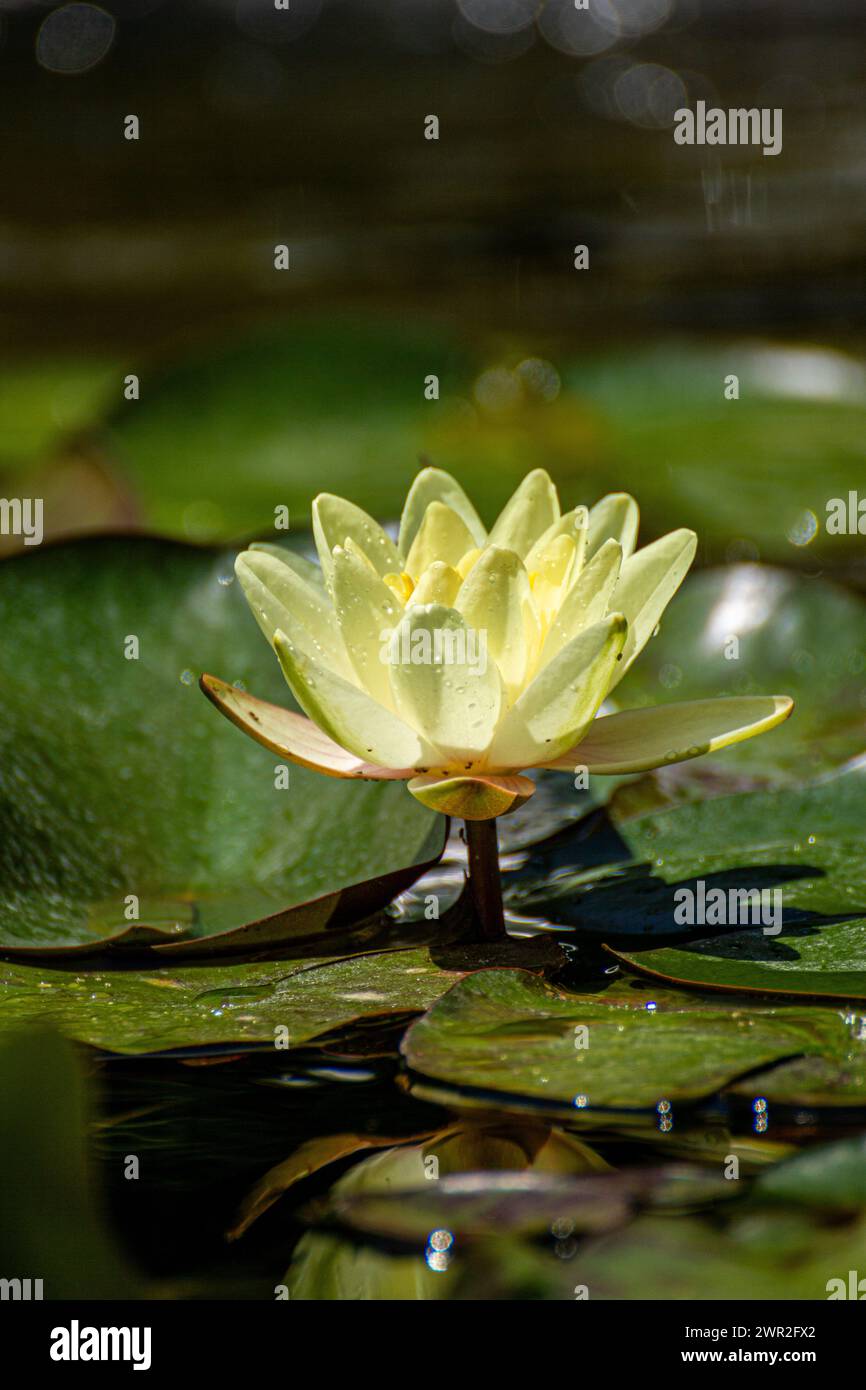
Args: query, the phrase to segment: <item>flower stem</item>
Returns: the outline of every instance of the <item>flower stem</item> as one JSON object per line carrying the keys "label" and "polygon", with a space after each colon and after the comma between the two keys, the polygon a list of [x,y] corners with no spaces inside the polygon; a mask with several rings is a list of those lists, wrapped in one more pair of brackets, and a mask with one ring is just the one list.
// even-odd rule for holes
{"label": "flower stem", "polygon": [[464,821],[468,866],[468,886],[476,923],[475,940],[496,941],[507,939],[503,908],[498,851],[496,820],[492,819]]}

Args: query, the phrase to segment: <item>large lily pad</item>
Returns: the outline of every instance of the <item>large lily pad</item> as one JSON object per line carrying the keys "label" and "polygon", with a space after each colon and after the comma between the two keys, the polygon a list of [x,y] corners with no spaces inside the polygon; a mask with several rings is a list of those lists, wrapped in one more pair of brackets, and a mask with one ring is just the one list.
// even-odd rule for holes
{"label": "large lily pad", "polygon": [[664,615],[660,629],[616,691],[619,708],[711,697],[765,693],[788,694],[796,700],[792,717],[770,734],[735,745],[715,755],[659,772],[658,778],[688,788],[691,779],[699,796],[708,793],[708,771],[734,785],[799,784],[830,771],[866,749],[866,604],[859,598],[823,580],[752,564],[736,565],[691,576]]}
{"label": "large lily pad", "polygon": [[408,1030],[401,1049],[412,1071],[452,1087],[533,1100],[560,1108],[656,1108],[660,1102],[691,1102],[709,1096],[733,1080],[768,1063],[801,1054],[836,1055],[851,1047],[850,1034],[839,1012],[831,1009],[793,1007],[733,1009],[687,998],[648,1009],[648,1001],[575,996],[563,992],[520,970],[481,970],[457,984]]}
{"label": "large lily pad", "polygon": [[176,951],[232,949],[310,936],[377,910],[439,855],[444,844],[445,820],[426,811],[398,785],[345,783],[292,766],[287,789],[273,757],[229,726],[203,699],[195,681],[207,668],[251,687],[264,698],[288,702],[288,691],[232,578],[231,555],[155,540],[130,538],[83,541],[9,559],[0,566],[0,672],[4,711],[0,731],[0,949],[7,951],[88,950],[118,941]]}
{"label": "large lily pad", "polygon": [[132,1054],[209,1047],[265,1045],[295,1048],[322,1034],[361,1018],[382,1015],[406,1015],[424,1010],[464,974],[460,971],[439,969],[425,949],[363,955],[340,961],[271,962],[142,971],[111,970],[94,971],[48,970],[12,962],[0,963],[0,1030],[11,1030],[36,1021],[50,1023],[69,1038],[114,1052]]}
{"label": "large lily pad", "polygon": [[[617,951],[622,961],[672,981],[703,987],[787,992],[852,1000],[866,997],[866,865],[860,829],[866,809],[866,767],[859,764],[817,786],[718,798],[615,824],[607,816],[536,849],[505,875],[507,901],[528,915],[536,914],[609,941],[640,936],[648,949]],[[697,909],[713,890],[722,890],[727,923]],[[741,889],[781,894],[766,898],[757,924],[755,899],[746,907],[730,894]],[[685,945],[649,947],[652,939],[692,938]],[[684,920],[689,901],[695,906],[694,923]],[[771,915],[774,901],[781,909],[781,922]]]}

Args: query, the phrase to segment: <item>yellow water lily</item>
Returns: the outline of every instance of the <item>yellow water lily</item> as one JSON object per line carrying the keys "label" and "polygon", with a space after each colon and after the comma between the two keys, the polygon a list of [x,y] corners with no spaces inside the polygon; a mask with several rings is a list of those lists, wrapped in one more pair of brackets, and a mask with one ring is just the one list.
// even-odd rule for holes
{"label": "yellow water lily", "polygon": [[604,774],[644,771],[724,747],[773,728],[789,715],[793,702],[785,696],[724,697],[599,715],[600,708],[648,641],[695,557],[696,536],[683,528],[637,550],[638,506],[628,494],[609,494],[590,509],[580,506],[562,514],[555,486],[545,470],[534,470],[522,481],[488,534],[460,484],[440,469],[424,468],[408,493],[396,542],[366,512],[340,497],[322,493],[313,503],[313,531],[321,567],[277,546],[255,545],[237,557],[236,574],[303,715],[265,703],[210,676],[201,681],[208,696],[239,727],[280,756],[333,777],[406,780],[410,792],[428,807],[471,821],[495,818],[525,801],[535,789],[525,770],[543,768]]}

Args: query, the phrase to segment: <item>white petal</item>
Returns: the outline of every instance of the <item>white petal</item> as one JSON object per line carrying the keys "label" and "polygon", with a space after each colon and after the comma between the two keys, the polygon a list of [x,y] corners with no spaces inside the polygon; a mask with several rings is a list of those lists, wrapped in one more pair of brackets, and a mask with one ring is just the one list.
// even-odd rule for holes
{"label": "white petal", "polygon": [[441,763],[424,739],[392,712],[376,702],[364,691],[348,682],[308,656],[281,631],[274,637],[274,647],[290,689],[303,710],[332,740],[365,762],[370,761],[384,768],[426,770]]}
{"label": "white petal", "polygon": [[570,536],[575,543],[576,553],[575,567],[578,572],[583,565],[587,534],[588,514],[586,507],[580,506],[563,515],[546,530],[533,545],[526,556],[525,565],[529,575],[540,568],[545,551],[557,537],[564,535]]}
{"label": "white petal", "polygon": [[507,771],[539,765],[557,757],[575,743],[593,718],[606,694],[627,635],[627,625],[621,614],[613,614],[575,637],[537,676],[504,718],[495,735],[487,760],[489,769]]}
{"label": "white petal", "polygon": [[769,730],[788,718],[794,702],[787,696],[741,696],[682,702],[625,711],[595,719],[579,743],[560,757],[544,765],[572,772],[576,766],[585,766],[590,772],[605,775],[645,771],[712,752]]}
{"label": "white petal", "polygon": [[271,751],[300,765],[333,777],[360,777],[377,780],[407,779],[413,775],[413,769],[389,770],[362,760],[338,745],[304,715],[266,702],[205,673],[200,680],[200,686],[216,708],[241,730]]}
{"label": "white petal", "polygon": [[512,703],[522,690],[530,665],[537,653],[540,635],[528,578],[522,562],[513,552],[493,546],[486,548],[461,587],[455,606],[463,616],[469,628],[486,634],[488,654],[496,664],[505,684],[508,703]]}
{"label": "white petal", "polygon": [[472,504],[458,482],[445,471],[428,466],[416,476],[406,498],[401,519],[399,537],[399,549],[401,556],[407,557],[413,540],[420,527],[429,504],[434,501],[442,502],[461,517],[471,534],[473,545],[480,546],[484,544],[486,532]]}
{"label": "white petal", "polygon": [[442,502],[434,501],[428,505],[421,524],[414,538],[405,562],[405,569],[413,579],[418,579],[437,560],[455,568],[466,553],[474,548],[474,540],[466,524],[456,512]]}
{"label": "white petal", "polygon": [[547,636],[540,658],[540,665],[546,665],[581,631],[594,625],[606,615],[619,574],[622,558],[621,547],[617,541],[608,540],[600,548],[571,585]]}
{"label": "white petal", "polygon": [[321,591],[325,591],[324,575],[319,564],[297,553],[277,544],[265,542],[251,542],[247,549],[253,552],[268,554],[290,568],[302,579]]}
{"label": "white petal", "polygon": [[453,607],[462,583],[461,577],[456,569],[440,561],[432,564],[424,571],[406,603],[407,607],[422,604],[438,603],[448,607]]}
{"label": "white petal", "polygon": [[694,558],[697,545],[695,533],[686,529],[680,529],[665,536],[625,560],[611,600],[611,605],[626,616],[629,626],[628,638],[614,684],[618,682],[652,635],[668,603],[680,585]]}
{"label": "white petal", "polygon": [[525,557],[533,545],[560,517],[560,508],[556,489],[545,469],[536,469],[526,476],[503,509],[488,538],[488,544],[513,551],[521,558]]}
{"label": "white petal", "polygon": [[393,709],[387,661],[382,658],[384,644],[402,616],[402,609],[392,591],[378,575],[363,553],[351,543],[345,548],[336,547],[333,553],[332,586],[334,610],[344,645],[359,683],[376,701]]}
{"label": "white petal", "polygon": [[326,583],[330,586],[332,575],[332,552],[335,546],[345,546],[347,538],[351,538],[364,552],[380,576],[393,572],[400,572],[402,566],[396,547],[378,523],[364,511],[347,500],[324,492],[315,499],[312,507],[313,533]]}
{"label": "white petal", "polygon": [[235,571],[251,609],[268,641],[273,642],[274,633],[279,629],[291,632],[297,643],[312,657],[322,660],[336,672],[351,678],[351,666],[345,650],[330,600],[324,590],[311,584],[292,568],[266,551],[245,551],[238,556],[235,563]]}
{"label": "white petal", "polygon": [[625,558],[631,555],[636,545],[639,522],[639,510],[635,499],[624,493],[607,494],[589,512],[586,558],[590,559],[606,540],[614,539],[620,544]]}
{"label": "white petal", "polygon": [[468,769],[487,749],[502,706],[502,686],[496,665],[478,645],[478,635],[469,631],[461,613],[435,604],[409,608],[395,634],[395,657],[390,670],[396,710],[444,755],[446,762],[438,765]]}

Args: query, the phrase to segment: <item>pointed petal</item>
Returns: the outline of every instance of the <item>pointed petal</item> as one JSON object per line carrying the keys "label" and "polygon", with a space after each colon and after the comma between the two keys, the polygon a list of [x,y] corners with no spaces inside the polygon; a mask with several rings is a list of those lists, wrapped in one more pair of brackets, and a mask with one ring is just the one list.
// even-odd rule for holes
{"label": "pointed petal", "polygon": [[590,772],[604,775],[644,771],[712,752],[770,730],[785,720],[793,708],[793,701],[787,696],[741,696],[675,703],[626,711],[598,718],[589,727],[582,740],[570,750],[545,766],[571,771],[577,766],[586,766]]}
{"label": "pointed petal", "polygon": [[480,774],[466,777],[418,776],[408,783],[408,790],[428,808],[466,820],[482,820],[494,818],[516,809],[527,801],[535,790],[535,783],[522,775],[502,776]]}
{"label": "pointed petal", "polygon": [[212,676],[203,674],[199,682],[201,689],[219,711],[242,731],[273,752],[297,764],[330,776],[342,778],[359,777],[377,780],[410,779],[414,774],[411,768],[395,770],[364,762],[335,743],[310,720],[303,715],[263,701]]}
{"label": "pointed petal", "polygon": [[556,489],[546,470],[536,469],[526,476],[503,509],[488,538],[488,544],[514,551],[522,560],[536,541],[560,518],[560,508]]}
{"label": "pointed petal", "polygon": [[390,769],[425,768],[442,764],[428,744],[396,715],[372,699],[366,692],[351,684],[305,654],[282,632],[277,632],[273,644],[290,689],[304,711],[332,740],[362,759]]}
{"label": "pointed petal", "polygon": [[345,546],[347,538],[351,538],[364,552],[380,576],[390,572],[399,573],[403,568],[395,545],[375,520],[354,504],[332,494],[322,493],[315,499],[312,507],[313,533],[326,583],[330,586],[332,574],[332,552],[335,545]]}
{"label": "pointed petal", "polygon": [[410,548],[405,565],[406,570],[415,581],[435,562],[440,561],[453,567],[457,566],[464,555],[474,547],[474,540],[466,524],[455,510],[438,501],[434,501],[429,504]]}
{"label": "pointed petal", "polygon": [[546,631],[558,612],[569,586],[574,566],[577,560],[575,541],[569,535],[559,535],[548,544],[542,553],[536,571],[530,576],[530,581],[534,607],[540,621],[541,631]]}
{"label": "pointed petal", "polygon": [[335,547],[332,557],[332,587],[334,610],[342,639],[359,684],[377,701],[388,708],[393,709],[387,659],[383,654],[383,646],[402,617],[403,610],[391,589],[379,576],[361,551],[350,542],[346,548]]}
{"label": "pointed petal", "polygon": [[560,536],[568,536],[575,542],[576,558],[576,567],[578,571],[583,566],[587,535],[588,513],[586,506],[578,506],[559,518],[534,542],[525,559],[525,565],[529,575],[541,567],[545,550]]}
{"label": "pointed petal", "polygon": [[522,562],[514,552],[493,546],[486,549],[461,587],[455,606],[463,616],[469,628],[479,633],[486,632],[488,654],[495,661],[505,685],[508,702],[512,703],[522,690],[530,664],[536,654],[540,635],[528,578]]}
{"label": "pointed petal", "polygon": [[625,559],[633,553],[636,544],[639,522],[639,511],[637,502],[630,495],[623,493],[607,494],[589,512],[586,558],[590,558],[608,538],[620,542]]}
{"label": "pointed petal", "polygon": [[473,546],[483,546],[486,536],[486,532],[471,502],[458,482],[445,471],[432,467],[426,467],[416,476],[406,498],[401,519],[399,537],[399,551],[402,556],[407,557],[413,541],[430,503],[436,501],[443,503],[460,516],[471,534]]}
{"label": "pointed petal", "polygon": [[697,545],[696,533],[683,528],[665,536],[625,560],[610,604],[624,614],[629,624],[628,638],[614,684],[618,683],[632,662],[646,644],[660,620],[664,610],[683,580],[694,558]]}
{"label": "pointed petal", "polygon": [[266,551],[245,551],[236,558],[235,571],[251,609],[268,641],[272,643],[275,631],[279,629],[291,632],[299,645],[312,656],[323,660],[334,670],[346,677],[350,677],[351,670],[330,600],[324,590],[306,580],[293,568]]}
{"label": "pointed petal", "polygon": [[539,673],[507,714],[496,732],[487,760],[489,768],[506,770],[540,765],[558,756],[576,743],[606,695],[627,635],[627,623],[621,614],[613,614],[577,636]]}
{"label": "pointed petal", "polygon": [[461,577],[457,570],[441,561],[437,561],[428,567],[419,580],[408,601],[408,605],[437,603],[449,607],[453,607],[462,582]]}
{"label": "pointed petal", "polygon": [[314,561],[277,544],[265,542],[251,542],[246,550],[267,554],[289,567],[303,580],[321,591],[325,591],[324,577],[320,565]]}
{"label": "pointed petal", "polygon": [[594,625],[606,615],[620,571],[622,556],[621,545],[611,538],[603,544],[569,588],[548,634],[541,653],[540,665],[546,665],[581,631]]}
{"label": "pointed petal", "polygon": [[501,680],[495,663],[487,659],[487,652],[479,634],[470,631],[460,613],[436,604],[408,608],[395,634],[396,660],[392,660],[390,671],[395,706],[401,717],[415,728],[444,755],[432,767],[459,765],[468,769],[487,749],[500,712],[502,700]]}

